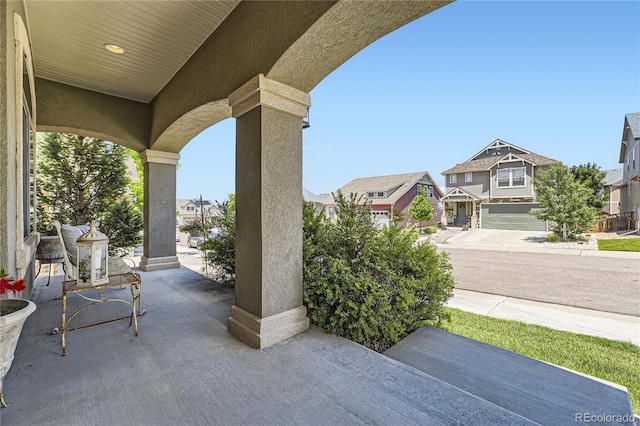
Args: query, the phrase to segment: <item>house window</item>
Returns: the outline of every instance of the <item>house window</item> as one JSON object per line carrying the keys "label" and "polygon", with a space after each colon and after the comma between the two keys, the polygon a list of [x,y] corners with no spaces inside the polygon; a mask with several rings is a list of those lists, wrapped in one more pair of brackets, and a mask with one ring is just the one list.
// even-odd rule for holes
{"label": "house window", "polygon": [[382,198],[384,198],[384,192],[378,192],[377,195],[377,197]]}
{"label": "house window", "polygon": [[510,186],[524,186],[525,184],[525,169],[523,168],[520,168],[516,169],[512,169],[512,185]]}
{"label": "house window", "polygon": [[31,124],[31,115],[26,101],[23,106],[23,127],[22,131],[23,145],[22,171],[23,187],[23,237],[28,237],[35,229],[35,177],[34,136]]}
{"label": "house window", "polygon": [[467,183],[472,182],[472,173],[470,172],[466,173],[465,174],[465,182]]}
{"label": "house window", "polygon": [[512,169],[502,169],[498,170],[497,175],[498,183],[498,187],[502,188],[509,187],[519,187],[525,185],[525,168],[514,168]]}
{"label": "house window", "polygon": [[453,184],[457,183],[457,176],[456,174],[452,174],[450,175],[449,176],[449,183]]}
{"label": "house window", "polygon": [[368,192],[367,195],[368,198],[374,198],[374,193],[372,192]]}
{"label": "house window", "polygon": [[433,198],[434,197],[434,193],[433,188],[434,187],[430,186],[428,188],[428,194],[430,198]]}
{"label": "house window", "polygon": [[335,216],[335,207],[327,207],[327,216],[330,218],[334,218]]}
{"label": "house window", "polygon": [[632,155],[632,168],[635,169],[636,167],[636,152],[635,148],[631,151]]}
{"label": "house window", "polygon": [[498,180],[498,187],[509,187],[510,185],[510,172],[507,168],[503,170],[498,170],[497,174]]}
{"label": "house window", "polygon": [[35,184],[36,180],[35,137],[32,122],[32,116],[33,108],[31,94],[32,96],[28,67],[28,59],[26,55],[23,55],[23,117],[22,121],[23,125],[22,132],[22,172],[23,192],[22,196],[23,204],[23,237],[28,237],[32,232],[36,231],[36,201]]}

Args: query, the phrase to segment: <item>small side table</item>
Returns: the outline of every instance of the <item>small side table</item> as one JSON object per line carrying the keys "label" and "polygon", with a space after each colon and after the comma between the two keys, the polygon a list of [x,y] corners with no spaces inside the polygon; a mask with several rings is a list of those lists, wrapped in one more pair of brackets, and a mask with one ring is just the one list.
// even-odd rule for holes
{"label": "small side table", "polygon": [[[62,281],[62,326],[61,330],[62,340],[62,355],[66,356],[66,333],[90,327],[126,319],[129,319],[129,328],[133,323],[136,337],[138,334],[138,324],[137,317],[143,315],[147,312],[140,308],[141,294],[141,277],[125,264],[121,258],[113,258],[109,260],[109,282],[104,284],[93,286],[85,284],[76,280]],[[68,329],[69,322],[86,309],[90,307],[103,302],[119,302],[129,305],[132,309],[131,314],[113,319],[91,324],[79,326],[72,329]],[[72,293],[75,293],[90,303],[79,308],[67,318],[66,314],[67,304],[67,296]],[[104,289],[115,287],[124,287],[129,286],[131,297],[131,301],[117,298],[108,298],[104,293]],[[90,297],[81,293],[96,290],[99,298]]]}

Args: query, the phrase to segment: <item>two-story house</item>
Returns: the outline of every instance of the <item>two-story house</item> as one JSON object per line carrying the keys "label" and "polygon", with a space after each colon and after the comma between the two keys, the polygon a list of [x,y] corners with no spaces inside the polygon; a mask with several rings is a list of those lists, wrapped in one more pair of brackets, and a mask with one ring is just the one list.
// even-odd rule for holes
{"label": "two-story house", "polygon": [[[433,219],[427,223],[423,221],[422,226],[438,224],[444,207],[440,201],[443,193],[427,171],[421,172],[363,178],[357,178],[340,188],[341,193],[346,197],[350,197],[350,193],[360,198],[364,202],[370,202],[374,221],[380,226],[388,225],[394,214],[401,214],[403,218],[399,226],[418,225],[418,222],[410,219],[408,209],[411,203],[420,190],[424,189],[426,196],[431,200],[434,211]],[[331,218],[335,216],[335,202],[332,196],[327,196],[324,202],[325,214]]]}
{"label": "two-story house", "polygon": [[624,125],[620,150],[619,162],[623,164],[623,179],[621,191],[621,205],[620,207],[621,213],[631,213],[636,224],[640,221],[640,113],[631,113],[625,115]]}
{"label": "two-story house", "polygon": [[176,210],[177,214],[176,221],[176,226],[180,226],[192,222],[196,220],[200,221],[204,217],[205,221],[212,216],[220,214],[218,208],[209,200],[203,200],[197,199],[193,200],[187,199],[176,199]]}
{"label": "two-story house", "polygon": [[474,229],[478,227],[492,229],[535,230],[547,231],[547,224],[528,213],[539,206],[536,202],[533,180],[537,169],[560,162],[540,155],[501,140],[497,139],[466,161],[441,173],[445,177],[446,193],[442,198],[446,205],[449,224],[462,226],[467,225]]}

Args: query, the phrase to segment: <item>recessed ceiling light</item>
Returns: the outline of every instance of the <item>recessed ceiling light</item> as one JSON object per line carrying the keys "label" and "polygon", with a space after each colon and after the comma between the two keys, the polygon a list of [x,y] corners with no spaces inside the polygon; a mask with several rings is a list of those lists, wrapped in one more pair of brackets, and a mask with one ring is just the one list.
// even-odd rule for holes
{"label": "recessed ceiling light", "polygon": [[124,53],[124,48],[121,47],[117,45],[110,43],[105,43],[103,46],[104,48],[110,52],[118,54],[120,54]]}

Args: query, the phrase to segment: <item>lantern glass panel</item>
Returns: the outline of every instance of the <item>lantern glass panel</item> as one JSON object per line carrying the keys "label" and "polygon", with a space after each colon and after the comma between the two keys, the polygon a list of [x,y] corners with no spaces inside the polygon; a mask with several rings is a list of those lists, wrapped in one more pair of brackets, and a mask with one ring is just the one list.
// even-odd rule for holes
{"label": "lantern glass panel", "polygon": [[90,281],[91,273],[91,260],[92,256],[91,249],[91,245],[78,244],[78,277],[82,282],[86,282]]}
{"label": "lantern glass panel", "polygon": [[101,245],[95,247],[96,250],[94,258],[95,266],[95,280],[99,280],[107,278],[107,246]]}

